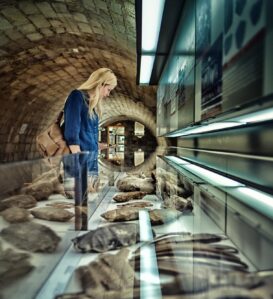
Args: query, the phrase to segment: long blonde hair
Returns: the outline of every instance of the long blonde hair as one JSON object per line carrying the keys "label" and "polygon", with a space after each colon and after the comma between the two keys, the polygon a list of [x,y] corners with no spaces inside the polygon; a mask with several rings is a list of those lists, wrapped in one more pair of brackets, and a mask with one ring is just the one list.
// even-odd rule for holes
{"label": "long blonde hair", "polygon": [[100,87],[107,85],[109,85],[114,88],[117,84],[117,79],[115,75],[111,69],[107,68],[99,68],[91,74],[87,81],[78,87],[79,90],[84,90],[93,93],[94,95],[89,101],[89,113],[92,118],[94,115],[94,109],[100,118],[102,114],[101,100],[102,98],[100,95]]}

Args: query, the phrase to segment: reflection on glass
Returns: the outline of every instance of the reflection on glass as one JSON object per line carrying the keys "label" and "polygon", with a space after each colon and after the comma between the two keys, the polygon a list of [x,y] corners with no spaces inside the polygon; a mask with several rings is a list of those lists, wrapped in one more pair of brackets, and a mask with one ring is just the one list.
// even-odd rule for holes
{"label": "reflection on glass", "polygon": [[75,230],[88,230],[88,191],[95,188],[98,177],[98,161],[97,152],[89,152],[87,153],[79,153],[71,155],[67,155],[63,157],[64,180],[65,192],[70,195],[74,199],[75,203]]}
{"label": "reflection on glass", "polygon": [[[183,296],[186,289],[189,294],[196,294],[200,285],[209,299],[211,290],[222,288],[218,283],[218,277],[230,278],[229,275],[254,275],[254,278],[265,279],[252,271],[267,269],[272,266],[272,196],[249,187],[220,188],[221,178],[212,172],[203,172],[197,165],[183,164],[175,152],[176,147],[169,150],[159,149],[146,157],[147,149],[137,153],[144,154],[144,162],[131,168],[137,176],[156,184],[156,194],[150,194],[143,200],[153,204],[152,209],[162,208],[166,211],[184,208],[181,203],[192,202],[191,212],[177,210],[180,216],[168,223],[147,227],[147,219],[152,218],[148,212],[140,215],[140,240],[145,242],[145,246],[130,248],[131,253],[139,257],[139,268],[132,271],[139,283],[137,291],[142,292],[144,297],[154,291],[158,292],[156,296],[167,296],[169,291],[178,296]],[[1,251],[4,267],[12,254],[20,254],[25,258],[22,265],[18,259],[16,266],[17,273],[12,266],[12,276],[2,276],[1,279],[8,279],[8,283],[0,290],[4,294],[3,298],[55,298],[55,287],[61,293],[76,292],[72,274],[80,266],[87,266],[91,260],[97,259],[99,255],[96,251],[86,255],[74,250],[70,240],[81,235],[83,230],[92,230],[107,224],[106,220],[98,221],[101,214],[112,209],[113,195],[120,193],[117,188],[118,170],[125,176],[125,170],[108,164],[101,160],[98,168],[96,157],[89,153],[82,153],[49,160],[39,160],[1,165],[0,169]],[[37,252],[32,249],[37,246],[50,244],[51,240],[41,243],[45,233],[40,233],[33,244],[26,250],[11,244],[2,236],[5,229],[13,226],[3,218],[3,211],[7,211],[5,199],[15,196],[24,196],[30,193],[40,200],[30,203],[38,205],[27,209],[31,211],[58,202],[60,205],[60,199],[73,209],[75,204],[75,227],[72,219],[66,222],[32,218],[27,221],[18,223],[18,232],[26,225],[41,224],[49,228],[58,236],[59,244],[52,245],[50,252]],[[186,174],[178,171],[183,167],[202,175],[208,179],[205,183],[194,180]],[[124,151],[124,160],[131,159],[135,153]],[[25,232],[25,240],[29,237],[34,238],[34,230]],[[166,161],[180,164],[177,170]],[[217,224],[218,218],[225,225],[224,230]],[[210,178],[217,181],[218,185],[208,183]],[[21,265],[29,267],[26,272],[22,271]],[[60,215],[60,206],[53,208]],[[256,285],[243,291],[251,292]],[[95,272],[100,274],[102,269],[98,267]],[[111,244],[117,244],[118,240],[113,239]],[[175,200],[179,199],[179,205],[174,205]],[[102,235],[98,240],[108,236]],[[267,285],[270,292],[273,288]],[[156,164],[153,159],[158,157]],[[20,205],[25,201],[21,198]],[[242,209],[236,209],[240,204]],[[149,243],[153,238],[155,242]]]}
{"label": "reflection on glass", "polygon": [[145,158],[144,157],[144,151],[143,153],[140,149],[139,151],[134,152],[134,165],[137,166],[143,163]]}
{"label": "reflection on glass", "polygon": [[134,129],[134,135],[140,137],[140,138],[145,135],[145,126],[138,122],[135,122]]}

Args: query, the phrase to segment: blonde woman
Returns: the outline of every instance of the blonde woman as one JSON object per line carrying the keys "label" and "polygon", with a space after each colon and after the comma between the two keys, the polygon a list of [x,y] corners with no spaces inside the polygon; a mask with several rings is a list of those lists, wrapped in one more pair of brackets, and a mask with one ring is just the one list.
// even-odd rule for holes
{"label": "blonde woman", "polygon": [[70,93],[64,107],[64,137],[70,149],[71,153],[78,153],[84,151],[98,152],[99,145],[98,144],[98,131],[99,119],[101,116],[101,100],[104,98],[109,96],[111,91],[117,86],[117,79],[113,71],[107,68],[99,68],[90,75],[89,79],[75,90]]}

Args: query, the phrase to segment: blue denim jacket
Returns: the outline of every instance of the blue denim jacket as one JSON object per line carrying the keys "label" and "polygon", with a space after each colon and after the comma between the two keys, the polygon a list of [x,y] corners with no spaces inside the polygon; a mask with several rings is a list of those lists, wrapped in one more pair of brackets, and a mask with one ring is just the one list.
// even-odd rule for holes
{"label": "blue denim jacket", "polygon": [[68,145],[79,145],[82,152],[83,151],[87,151],[98,152],[98,126],[99,122],[98,115],[95,113],[93,117],[90,117],[88,111],[88,98],[86,99],[84,93],[78,90],[73,90],[68,97],[64,109],[64,137]]}

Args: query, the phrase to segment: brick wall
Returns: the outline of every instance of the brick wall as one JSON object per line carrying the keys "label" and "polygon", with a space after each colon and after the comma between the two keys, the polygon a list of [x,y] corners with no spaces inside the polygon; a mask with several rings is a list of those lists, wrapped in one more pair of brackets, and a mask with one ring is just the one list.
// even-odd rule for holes
{"label": "brick wall", "polygon": [[[145,119],[144,124],[152,127],[155,123],[155,109],[156,105],[155,88],[151,87],[140,87],[135,85],[136,68],[135,21],[134,0],[95,0],[15,1],[0,1],[0,140],[0,161],[5,162],[32,159],[39,157],[35,144],[35,136],[52,122],[62,107],[67,95],[71,89],[76,88],[87,79],[91,72],[100,67],[109,67],[115,72],[118,78],[118,86],[110,99],[111,105],[106,106],[104,117],[117,117],[133,111],[137,118]],[[126,109],[122,108],[125,103]]]}

